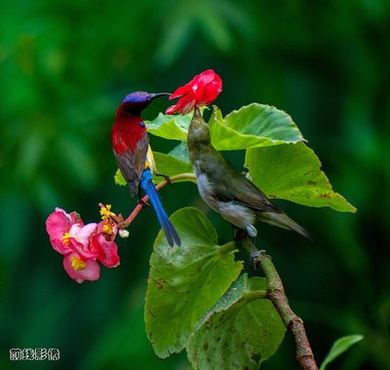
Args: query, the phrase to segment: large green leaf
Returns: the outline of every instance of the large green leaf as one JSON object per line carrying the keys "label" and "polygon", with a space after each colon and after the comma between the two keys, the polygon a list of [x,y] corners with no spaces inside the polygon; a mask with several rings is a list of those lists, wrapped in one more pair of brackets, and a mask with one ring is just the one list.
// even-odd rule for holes
{"label": "large green leaf", "polygon": [[[167,154],[158,152],[153,153],[158,174],[169,176],[173,176],[182,173],[190,173],[193,171],[191,162],[188,155],[188,151],[186,143],[179,143],[172,151]],[[114,183],[121,186],[125,186],[127,183],[119,169],[118,169],[114,176]],[[160,176],[155,176],[154,181],[156,184],[164,180],[164,178]]]}
{"label": "large green leaf", "polygon": [[218,300],[226,291],[239,274],[242,268],[242,262],[234,261],[235,246],[233,242],[222,246],[217,244],[217,233],[204,214],[194,207],[186,207],[173,214],[171,219],[183,243],[180,247],[169,247],[164,234],[160,232],[154,243],[154,248],[150,262],[151,266],[146,297],[145,314],[146,330],[149,338],[157,355],[162,358],[168,357],[172,353],[181,351],[186,344],[188,337],[193,331],[198,321]]}
{"label": "large green leaf", "polygon": [[207,314],[197,327],[196,331],[191,336],[187,345],[188,357],[194,369],[216,369],[227,370],[240,369],[257,370],[262,362],[271,357],[281,344],[286,329],[279,315],[270,301],[262,296],[266,286],[265,279],[256,277],[250,279],[244,274],[235,282],[229,290]]}
{"label": "large green leaf", "polygon": [[209,121],[209,126],[211,135],[212,143],[217,150],[235,150],[259,147],[271,146],[280,144],[293,143],[305,140],[302,135],[297,126],[289,115],[283,111],[279,110],[272,106],[253,103],[232,112],[223,118],[221,112],[218,107],[213,106],[213,112]]}
{"label": "large green leaf", "polygon": [[191,121],[193,115],[192,113],[185,115],[166,115],[161,113],[152,121],[146,121],[148,133],[167,139],[174,140],[186,141],[188,128]]}
{"label": "large green leaf", "polygon": [[182,161],[190,163],[190,161],[187,143],[185,142],[181,142],[181,143],[177,145],[174,149],[171,150],[168,154]]}
{"label": "large green leaf", "polygon": [[296,143],[298,144],[281,145],[263,148],[248,149],[246,153],[246,166],[249,170],[250,177],[258,187],[264,191],[269,197],[285,199],[308,206],[315,207],[330,207],[335,210],[342,212],[355,212],[356,208],[351,205],[344,197],[333,191],[332,187],[327,177],[321,169],[321,163],[313,150],[308,147],[303,143]]}
{"label": "large green leaf", "polygon": [[[192,173],[192,164],[188,161],[181,160],[177,157],[170,154],[166,154],[158,152],[154,152],[154,156],[156,164],[157,172],[162,175],[171,176],[176,175],[182,173]],[[155,183],[161,182],[164,178],[160,176],[155,176]]]}
{"label": "large green leaf", "polygon": [[335,341],[326,357],[321,365],[319,370],[325,370],[328,364],[343,353],[348,350],[351,346],[360,341],[363,339],[363,335],[348,335],[350,336],[345,336]]}

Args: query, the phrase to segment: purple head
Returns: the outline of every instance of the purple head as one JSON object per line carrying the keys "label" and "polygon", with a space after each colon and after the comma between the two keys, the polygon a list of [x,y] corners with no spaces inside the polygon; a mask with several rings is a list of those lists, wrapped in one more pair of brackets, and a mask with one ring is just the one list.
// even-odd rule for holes
{"label": "purple head", "polygon": [[149,93],[142,91],[136,91],[126,95],[121,104],[125,109],[127,113],[134,114],[141,114],[142,110],[146,108],[152,100],[161,96],[169,96],[169,93]]}
{"label": "purple head", "polygon": [[161,96],[169,96],[169,93],[148,93],[144,91],[135,91],[126,95],[122,102],[120,107],[120,111],[126,114],[139,115],[149,104],[152,100]]}

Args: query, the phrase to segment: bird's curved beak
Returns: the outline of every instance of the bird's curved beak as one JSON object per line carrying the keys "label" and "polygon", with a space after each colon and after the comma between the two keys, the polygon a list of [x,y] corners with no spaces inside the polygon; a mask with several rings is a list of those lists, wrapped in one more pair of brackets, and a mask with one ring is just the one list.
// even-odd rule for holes
{"label": "bird's curved beak", "polygon": [[171,94],[172,93],[162,92],[160,93],[152,93],[150,94],[151,100],[152,100],[159,97],[166,96],[170,96]]}

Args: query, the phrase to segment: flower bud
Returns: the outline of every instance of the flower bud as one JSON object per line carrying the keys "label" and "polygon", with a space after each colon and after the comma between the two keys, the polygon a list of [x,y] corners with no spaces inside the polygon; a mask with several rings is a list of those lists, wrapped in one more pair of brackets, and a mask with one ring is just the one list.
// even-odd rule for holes
{"label": "flower bud", "polygon": [[124,229],[120,229],[119,232],[119,236],[124,239],[128,237],[129,235],[129,231],[128,231]]}

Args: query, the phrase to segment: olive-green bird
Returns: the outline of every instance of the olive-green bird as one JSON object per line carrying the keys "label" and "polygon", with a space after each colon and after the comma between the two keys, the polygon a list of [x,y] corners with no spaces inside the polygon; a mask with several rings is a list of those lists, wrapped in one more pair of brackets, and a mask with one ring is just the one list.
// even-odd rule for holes
{"label": "olive-green bird", "polygon": [[256,222],[260,221],[286,229],[292,230],[311,240],[309,232],[299,225],[271,202],[264,193],[243,175],[236,171],[211,144],[208,126],[204,120],[198,108],[196,106],[194,116],[189,127],[187,142],[190,156],[197,179],[198,190],[203,200],[215,211],[219,213],[229,222],[236,227],[246,232],[252,239],[257,236]]}

